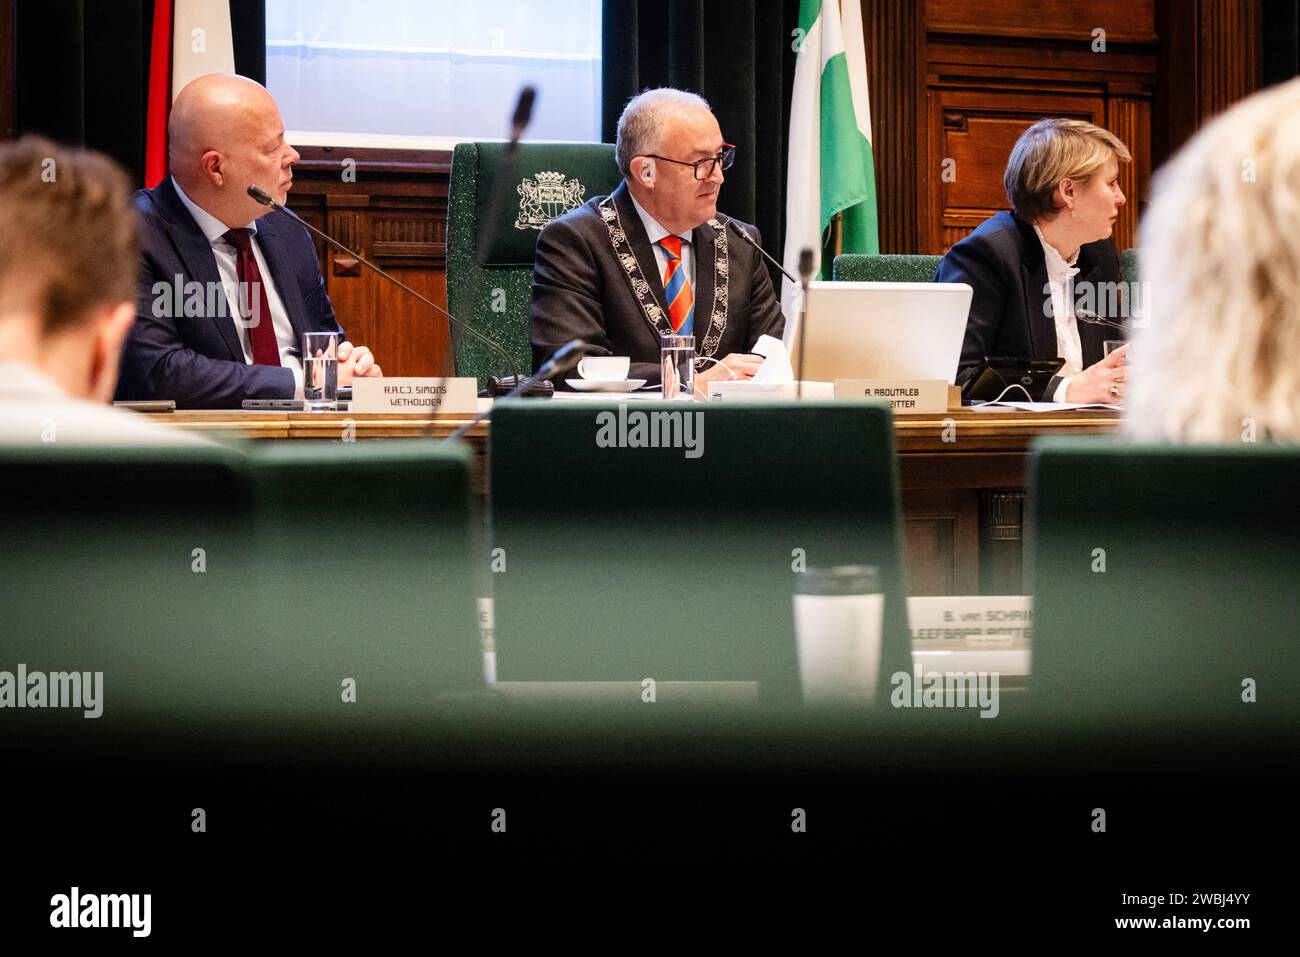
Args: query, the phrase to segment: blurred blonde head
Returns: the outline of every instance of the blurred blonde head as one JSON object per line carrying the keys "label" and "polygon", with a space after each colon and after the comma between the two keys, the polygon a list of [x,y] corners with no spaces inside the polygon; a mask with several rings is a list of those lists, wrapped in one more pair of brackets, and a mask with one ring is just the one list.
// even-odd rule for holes
{"label": "blurred blonde head", "polygon": [[1198,442],[1236,442],[1251,438],[1300,441],[1300,122],[1300,83],[1298,79],[1248,98],[1206,126],[1153,180],[1153,202],[1140,227],[1139,260],[1148,302],[1134,335],[1125,418],[1127,433],[1141,439]]}

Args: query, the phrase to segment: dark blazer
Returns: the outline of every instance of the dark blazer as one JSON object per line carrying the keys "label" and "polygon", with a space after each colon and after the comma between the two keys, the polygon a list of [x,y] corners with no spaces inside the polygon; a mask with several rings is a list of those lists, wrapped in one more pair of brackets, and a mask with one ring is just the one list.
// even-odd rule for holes
{"label": "dark blazer", "polygon": [[[117,399],[172,399],[182,408],[239,408],[244,398],[292,398],[296,387],[290,369],[247,364],[210,245],[167,177],[156,188],[137,191],[134,201],[140,217],[141,257],[137,318],[124,348]],[[311,235],[288,215],[273,211],[257,220],[256,239],[298,340],[305,331],[341,331],[326,290]],[[180,284],[198,282],[205,295],[201,315],[175,315],[175,308],[156,307],[155,284],[162,282],[171,290],[179,280]],[[176,294],[168,294],[172,307]]]}
{"label": "dark blazer", "polygon": [[[939,264],[935,277],[936,282],[966,282],[974,289],[956,380],[960,386],[970,379],[984,356],[1051,358],[1058,356],[1055,325],[1043,248],[1031,224],[1011,213],[1004,212],[994,215],[950,249]],[[1120,321],[1120,316],[1107,315],[1107,296],[1097,295],[1095,284],[1121,282],[1120,259],[1110,239],[1082,245],[1076,264],[1080,272],[1074,277],[1076,308],[1087,308],[1102,318]],[[1098,325],[1078,323],[1084,369],[1102,359],[1105,340],[1121,337],[1117,330]]]}
{"label": "dark blazer", "polygon": [[[603,197],[597,197],[545,226],[538,237],[529,321],[534,370],[561,344],[575,338],[609,349],[611,354],[631,357],[630,377],[660,382],[660,335],[645,316],[611,244],[608,229],[596,208]],[[714,356],[720,360],[730,353],[748,353],[763,333],[781,338],[785,322],[764,262],[759,253],[732,233],[728,237],[727,323]],[[694,323],[697,353],[703,354],[704,338],[714,306],[714,229],[704,223],[692,232],[696,275]],[[613,194],[619,218],[655,302],[667,312],[658,262],[625,184],[620,184]],[[736,222],[759,242],[755,226]]]}

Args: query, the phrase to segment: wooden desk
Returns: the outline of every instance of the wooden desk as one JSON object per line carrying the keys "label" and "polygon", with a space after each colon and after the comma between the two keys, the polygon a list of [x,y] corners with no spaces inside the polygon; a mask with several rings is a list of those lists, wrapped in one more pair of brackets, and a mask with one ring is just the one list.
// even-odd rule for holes
{"label": "wooden desk", "polygon": [[[911,594],[1023,594],[1022,549],[1025,460],[1033,439],[1047,435],[1112,433],[1119,425],[1120,415],[1109,411],[1078,411],[1044,414],[960,410],[944,415],[899,415],[895,419]],[[382,438],[444,437],[466,421],[469,416],[274,412],[180,411],[153,416],[158,420],[192,430],[259,439],[305,439],[347,441]],[[480,458],[480,490],[485,488],[487,469],[482,467],[490,424],[484,421],[466,436]]]}

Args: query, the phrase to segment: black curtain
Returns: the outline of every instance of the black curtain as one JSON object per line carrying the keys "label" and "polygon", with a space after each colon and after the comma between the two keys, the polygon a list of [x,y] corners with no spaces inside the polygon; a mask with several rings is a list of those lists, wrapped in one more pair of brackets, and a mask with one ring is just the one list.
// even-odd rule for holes
{"label": "black curtain", "polygon": [[1300,0],[1269,0],[1262,5],[1263,60],[1263,84],[1267,86],[1290,79],[1300,74]]}
{"label": "black curtain", "polygon": [[[145,120],[153,13],[153,0],[15,0],[15,37],[16,134],[38,133],[64,143],[98,149],[120,162],[138,183],[144,180]],[[265,0],[230,0],[236,71],[260,82],[265,82]]]}
{"label": "black curtain", "polygon": [[738,147],[736,162],[727,173],[718,204],[723,212],[759,226],[766,249],[780,260],[784,238],[786,145],[794,67],[793,34],[798,22],[798,0],[604,0],[602,30],[602,139],[612,144],[619,115],[630,98],[648,87],[670,86],[690,90],[706,98],[717,116],[724,138]]}

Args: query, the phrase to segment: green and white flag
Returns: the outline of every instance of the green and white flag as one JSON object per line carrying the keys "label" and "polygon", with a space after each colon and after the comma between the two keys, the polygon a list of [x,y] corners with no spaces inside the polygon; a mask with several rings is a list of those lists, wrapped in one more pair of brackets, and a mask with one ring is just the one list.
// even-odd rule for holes
{"label": "green and white flag", "polygon": [[[843,253],[877,253],[879,248],[866,67],[860,3],[848,1],[842,18],[838,0],[800,0],[798,50],[791,107],[787,184],[786,234],[783,261],[786,269],[797,276],[800,251],[808,247],[814,251],[815,277],[830,279],[831,263],[822,253],[832,219],[840,213]],[[786,317],[785,340],[792,343],[798,312],[798,286],[785,279],[782,286],[782,307]]]}

